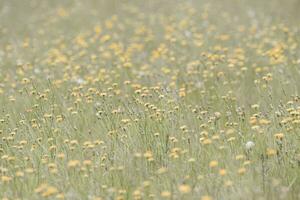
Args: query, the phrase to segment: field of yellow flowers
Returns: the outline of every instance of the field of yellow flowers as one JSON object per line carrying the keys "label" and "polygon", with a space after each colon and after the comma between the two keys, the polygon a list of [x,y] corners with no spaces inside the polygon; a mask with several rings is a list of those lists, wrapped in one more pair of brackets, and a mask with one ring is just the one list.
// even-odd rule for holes
{"label": "field of yellow flowers", "polygon": [[0,0],[0,200],[32,200],[55,199],[80,200],[139,200],[150,199],[197,200],[254,200],[272,199],[293,200],[300,199],[300,4],[297,0],[146,0]]}

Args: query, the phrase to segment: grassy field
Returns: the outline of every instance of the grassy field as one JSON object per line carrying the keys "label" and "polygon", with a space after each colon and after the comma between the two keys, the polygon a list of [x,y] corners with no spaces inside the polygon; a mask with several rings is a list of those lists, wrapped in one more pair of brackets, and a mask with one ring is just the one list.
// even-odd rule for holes
{"label": "grassy field", "polygon": [[272,199],[293,200],[300,199],[300,4],[297,0],[147,0],[73,0],[0,0],[0,199],[5,200],[25,199],[30,200],[51,199],[86,200],[166,199],[181,200],[249,200]]}

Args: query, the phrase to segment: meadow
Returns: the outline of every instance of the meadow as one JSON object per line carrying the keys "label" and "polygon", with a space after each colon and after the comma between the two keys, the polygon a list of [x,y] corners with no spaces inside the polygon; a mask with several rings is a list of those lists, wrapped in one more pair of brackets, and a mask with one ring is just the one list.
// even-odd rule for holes
{"label": "meadow", "polygon": [[296,0],[146,0],[0,0],[0,200],[41,200],[45,199],[90,200],[142,200],[147,199],[198,200],[257,200],[272,199],[293,200],[300,199],[300,2]]}

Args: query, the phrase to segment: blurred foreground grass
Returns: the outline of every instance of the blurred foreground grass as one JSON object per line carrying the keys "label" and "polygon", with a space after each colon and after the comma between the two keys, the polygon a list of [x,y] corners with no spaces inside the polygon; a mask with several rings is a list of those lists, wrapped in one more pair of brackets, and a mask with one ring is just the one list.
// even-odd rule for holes
{"label": "blurred foreground grass", "polygon": [[300,2],[296,0],[284,1],[275,0],[265,1],[228,0],[170,1],[133,1],[102,0],[76,1],[0,0],[0,198],[5,199],[167,199],[300,199],[300,84],[300,51],[299,42]]}

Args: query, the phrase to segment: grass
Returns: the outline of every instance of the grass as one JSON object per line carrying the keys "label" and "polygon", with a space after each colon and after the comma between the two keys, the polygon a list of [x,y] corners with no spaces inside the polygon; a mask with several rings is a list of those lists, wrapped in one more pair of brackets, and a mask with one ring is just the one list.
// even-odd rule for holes
{"label": "grass", "polygon": [[300,199],[300,86],[300,49],[298,1],[290,0],[283,4],[280,0],[262,1],[227,0],[199,1],[137,1],[107,1],[103,0],[73,1],[1,0],[0,5],[0,167],[0,196],[3,200],[12,199],[87,199],[95,200],[106,199],[199,199],[203,200],[226,199]]}

